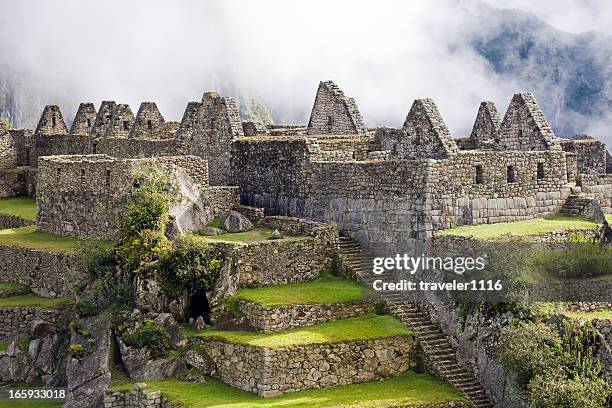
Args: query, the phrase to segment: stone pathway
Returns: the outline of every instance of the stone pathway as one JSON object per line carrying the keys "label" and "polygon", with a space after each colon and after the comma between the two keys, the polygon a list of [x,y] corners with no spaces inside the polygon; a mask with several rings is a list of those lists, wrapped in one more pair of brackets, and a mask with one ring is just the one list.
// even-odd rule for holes
{"label": "stone pathway", "polygon": [[[442,332],[438,326],[434,324],[426,314],[419,309],[417,303],[408,301],[404,292],[384,293],[382,297],[387,304],[392,313],[396,315],[403,323],[413,331],[430,361],[437,367],[437,374],[461,391],[469,400],[474,408],[489,408],[494,406],[482,386],[471,372],[459,364],[449,340]],[[359,280],[371,288],[374,279],[381,279],[381,276],[373,276],[372,271],[372,257],[364,252],[359,243],[350,238],[341,237],[339,241],[339,252],[343,262],[353,270]]]}

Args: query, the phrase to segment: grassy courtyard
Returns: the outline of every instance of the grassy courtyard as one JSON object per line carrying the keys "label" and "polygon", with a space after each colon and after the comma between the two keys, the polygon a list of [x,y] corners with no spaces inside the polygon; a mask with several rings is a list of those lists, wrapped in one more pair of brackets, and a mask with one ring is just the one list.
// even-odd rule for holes
{"label": "grassy courtyard", "polygon": [[489,239],[502,237],[507,235],[518,236],[526,236],[565,231],[572,230],[588,230],[598,228],[598,225],[594,222],[582,217],[572,217],[556,215],[550,215],[546,217],[505,223],[487,224],[468,226],[461,226],[438,232],[436,236],[472,236],[478,239]]}
{"label": "grassy courtyard", "polygon": [[43,250],[62,253],[73,252],[76,248],[79,239],[75,237],[66,237],[37,231],[35,225],[11,229],[0,230],[0,245],[6,245],[26,248]]}
{"label": "grassy courtyard", "polygon": [[[293,407],[306,408],[329,407],[354,407],[375,408],[405,406],[434,405],[452,401],[464,401],[463,397],[449,384],[427,374],[419,374],[409,371],[396,377],[380,381],[303,391],[265,399],[248,392],[231,387],[215,379],[209,378],[207,384],[194,383],[175,380],[147,381],[147,389],[151,391],[160,391],[172,402],[183,408],[225,407],[238,408],[273,407]],[[133,389],[130,382],[113,382],[112,389],[116,391],[124,391]]]}
{"label": "grassy courtyard", "polygon": [[396,318],[391,316],[366,315],[358,318],[338,320],[308,327],[301,327],[280,332],[262,333],[239,331],[224,331],[211,329],[198,332],[190,329],[185,330],[186,334],[191,337],[220,340],[229,343],[242,344],[256,347],[275,348],[287,348],[313,344],[327,344],[376,339],[398,336],[407,336],[412,332]]}
{"label": "grassy courtyard", "polygon": [[30,292],[29,288],[23,285],[15,283],[0,282],[0,298],[5,298],[13,296],[26,294]]}
{"label": "grassy courtyard", "polygon": [[32,198],[26,197],[18,197],[14,198],[8,198],[0,199],[0,214],[10,215],[19,217],[30,221],[34,221],[36,217],[36,200]]}
{"label": "grassy courtyard", "polygon": [[353,281],[341,278],[334,278],[330,277],[316,280],[311,282],[290,284],[278,286],[247,289],[240,289],[232,298],[253,302],[266,307],[271,307],[283,305],[302,304],[324,304],[357,301],[364,297],[364,291],[360,285]]}
{"label": "grassy courtyard", "polygon": [[69,298],[43,298],[30,293],[28,294],[3,298],[0,298],[0,308],[25,307],[35,307],[45,309],[60,309],[66,307],[72,300]]}

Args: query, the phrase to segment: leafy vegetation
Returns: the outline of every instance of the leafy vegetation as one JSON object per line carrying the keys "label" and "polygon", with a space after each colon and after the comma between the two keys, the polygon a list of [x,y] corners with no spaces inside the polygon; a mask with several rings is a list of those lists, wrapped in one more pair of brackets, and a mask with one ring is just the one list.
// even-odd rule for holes
{"label": "leafy vegetation", "polygon": [[515,376],[518,384],[524,391],[535,408],[582,407],[602,407],[612,389],[601,377],[601,364],[594,354],[596,335],[594,330],[590,324],[566,323],[564,327],[564,334],[560,335],[544,323],[521,323],[503,328],[500,341],[501,359],[504,369]]}
{"label": "leafy vegetation", "polygon": [[216,339],[227,342],[248,345],[256,347],[277,348],[292,347],[310,344],[324,344],[363,340],[376,339],[397,336],[406,336],[412,333],[397,318],[390,316],[366,315],[358,318],[338,320],[313,326],[297,328],[280,332],[264,333],[211,330],[198,332],[187,329],[186,334],[193,337]]}
{"label": "leafy vegetation", "polygon": [[17,197],[15,198],[8,198],[0,199],[0,214],[10,215],[22,218],[30,221],[34,221],[36,217],[36,200],[28,197]]}
{"label": "leafy vegetation", "polygon": [[9,119],[5,118],[0,118],[0,127],[5,128],[3,129],[9,130],[14,129],[14,125],[13,124]]}
{"label": "leafy vegetation", "polygon": [[151,353],[151,357],[156,358],[164,355],[171,349],[170,340],[170,336],[163,326],[150,319],[145,319],[142,323],[138,325],[132,330],[126,331],[120,335],[127,345],[139,348],[147,348]]}
{"label": "leafy vegetation", "polygon": [[362,299],[364,294],[361,286],[355,282],[341,278],[325,278],[309,282],[290,284],[278,286],[247,289],[241,289],[233,296],[234,298],[253,302],[266,307],[271,307],[283,305],[300,304],[313,304],[338,303],[356,301]]}
{"label": "leafy vegetation", "polygon": [[68,350],[72,357],[80,360],[81,359],[85,356],[85,349],[83,345],[76,343],[74,343],[69,345]]}
{"label": "leafy vegetation", "polygon": [[0,298],[3,298],[26,294],[30,292],[29,288],[24,285],[13,283],[0,282]]}
{"label": "leafy vegetation", "polygon": [[158,270],[158,276],[164,289],[170,296],[179,297],[186,288],[191,292],[201,291],[212,287],[218,276],[221,268],[221,261],[215,258],[214,252],[209,249],[207,242],[199,237],[188,234],[181,234],[174,239],[169,247],[160,254]]}
{"label": "leafy vegetation", "polygon": [[472,236],[478,239],[485,239],[498,238],[511,235],[514,236],[525,236],[572,230],[592,230],[598,227],[596,223],[583,217],[575,217],[556,215],[551,215],[540,218],[505,223],[487,224],[468,226],[461,226],[441,231],[436,235],[443,236]]}
{"label": "leafy vegetation", "polygon": [[67,307],[73,300],[69,298],[47,298],[39,297],[33,294],[28,294],[26,295],[22,295],[5,298],[0,298],[0,307],[6,308],[15,307],[36,307],[44,309],[59,309]]}
{"label": "leafy vegetation", "polygon": [[[294,407],[305,408],[357,406],[367,408],[387,406],[411,406],[436,405],[451,401],[464,401],[463,397],[450,385],[428,374],[419,374],[409,371],[387,380],[304,391],[268,398],[262,398],[248,392],[231,387],[214,378],[207,378],[207,384],[183,382],[177,380],[147,381],[148,390],[159,390],[172,402],[185,408],[224,407],[240,408],[271,407]],[[115,391],[126,391],[132,389],[132,384],[127,382],[114,382],[111,387]]]}
{"label": "leafy vegetation", "polygon": [[559,279],[574,279],[595,277],[599,277],[612,274],[612,248],[608,247],[603,247],[595,240],[588,241],[582,237],[581,242],[574,242],[569,245],[559,249],[541,249],[534,251],[531,258],[534,269],[547,275]]}
{"label": "leafy vegetation", "polygon": [[[21,339],[17,340],[17,342],[21,347],[23,349],[27,349],[31,340],[29,339]],[[10,345],[10,344],[14,341],[10,340],[9,341],[5,341],[0,343],[0,352],[3,352],[7,350]]]}
{"label": "leafy vegetation", "polygon": [[68,237],[47,233],[37,231],[35,225],[11,229],[0,230],[0,245],[4,245],[43,250],[61,253],[69,253],[75,251],[79,240],[75,237]]}

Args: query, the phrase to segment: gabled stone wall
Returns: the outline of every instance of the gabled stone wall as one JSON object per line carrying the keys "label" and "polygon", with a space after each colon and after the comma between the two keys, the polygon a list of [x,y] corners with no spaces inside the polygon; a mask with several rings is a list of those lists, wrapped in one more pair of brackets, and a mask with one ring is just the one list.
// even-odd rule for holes
{"label": "gabled stone wall", "polygon": [[365,134],[367,130],[363,122],[361,115],[353,98],[346,97],[341,89],[332,81],[320,82],[317,92],[308,125],[307,135],[336,135]]}
{"label": "gabled stone wall", "polygon": [[575,155],[578,174],[606,174],[606,154],[607,152],[605,144],[599,141],[592,139],[583,139],[581,140],[561,140],[560,142],[564,151]]}
{"label": "gabled stone wall", "polygon": [[44,110],[39,121],[36,129],[34,133],[41,136],[60,135],[69,133],[60,110],[57,105],[47,105]]}
{"label": "gabled stone wall", "polygon": [[81,103],[78,109],[72,124],[69,134],[75,136],[89,136],[92,130],[97,114],[95,107],[93,103]]}

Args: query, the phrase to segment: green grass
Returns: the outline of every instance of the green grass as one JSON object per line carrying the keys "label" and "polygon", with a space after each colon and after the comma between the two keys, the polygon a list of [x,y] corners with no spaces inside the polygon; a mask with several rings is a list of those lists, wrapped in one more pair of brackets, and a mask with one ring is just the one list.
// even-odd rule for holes
{"label": "green grass", "polygon": [[190,329],[185,329],[187,336],[218,340],[230,343],[241,344],[264,348],[287,348],[313,344],[326,344],[348,342],[352,341],[377,339],[396,336],[408,336],[412,332],[396,318],[391,316],[366,315],[358,318],[338,320],[309,327],[297,328],[280,332],[266,333],[261,333],[241,331],[222,331],[213,329],[198,332]]}
{"label": "green grass", "polygon": [[4,298],[17,295],[26,294],[30,292],[29,288],[24,285],[13,283],[0,282],[0,298]]}
{"label": "green grass", "polygon": [[[26,349],[29,347],[30,339],[21,339],[17,340],[17,342],[22,348],[22,349]],[[8,341],[2,342],[0,344],[0,352],[2,352],[6,351],[12,342],[12,340]]]}
{"label": "green grass", "polygon": [[612,223],[612,214],[606,214],[605,216],[607,221],[609,222],[607,223]]}
{"label": "green grass", "polygon": [[253,302],[266,307],[272,307],[281,305],[304,304],[325,304],[355,301],[362,299],[362,287],[356,282],[341,278],[326,278],[304,283],[289,284],[278,286],[249,289],[241,289],[232,297],[234,298]]}
{"label": "green grass", "polygon": [[212,228],[220,228],[221,222],[221,221],[220,217],[216,217],[207,224],[206,226]]}
{"label": "green grass", "polygon": [[441,236],[472,236],[479,239],[499,238],[506,235],[523,236],[534,235],[571,230],[586,230],[598,228],[598,225],[594,222],[581,217],[571,217],[556,215],[551,215],[543,218],[534,219],[504,223],[475,225],[473,226],[461,226],[438,232],[436,235]]}
{"label": "green grass", "polygon": [[[202,236],[202,238],[210,242],[219,242],[242,243],[246,243],[262,241],[266,241],[271,235],[273,231],[272,229],[264,228],[258,228],[250,231],[237,233],[226,233],[214,236]],[[285,235],[287,234],[280,232],[283,237],[283,240],[292,240],[307,239],[310,237],[300,237]]]}
{"label": "green grass", "polygon": [[0,214],[11,215],[19,217],[27,220],[34,221],[36,217],[36,200],[28,197],[18,197],[16,198],[8,198],[0,199]]}
{"label": "green grass", "polygon": [[46,309],[58,309],[66,307],[71,302],[71,298],[47,298],[39,297],[33,294],[26,294],[28,295],[23,295],[6,298],[0,298],[0,308],[23,307],[36,307]]}
{"label": "green grass", "polygon": [[579,312],[565,311],[561,313],[571,318],[583,320],[602,319],[612,319],[612,310],[600,310],[602,311]]}
{"label": "green grass", "polygon": [[0,245],[7,245],[33,249],[37,249],[60,253],[73,252],[76,248],[79,239],[75,237],[66,237],[37,231],[35,225],[12,229],[0,230]]}
{"label": "green grass", "polygon": [[[413,406],[441,404],[450,401],[464,401],[463,397],[450,385],[428,374],[419,374],[409,371],[388,380],[296,392],[264,399],[248,392],[231,387],[215,379],[209,379],[207,384],[192,383],[175,380],[147,381],[147,390],[159,390],[172,402],[183,408],[218,408],[293,407],[306,408],[329,407],[352,407],[375,408],[398,406]],[[132,390],[132,384],[124,382],[113,382],[111,388],[114,392]]]}

